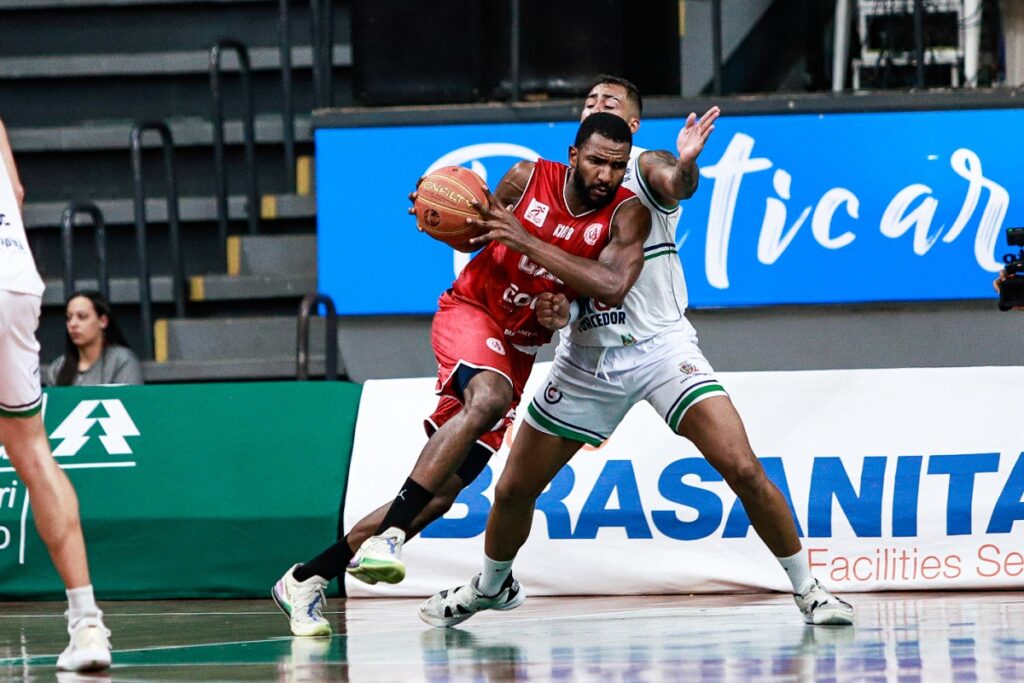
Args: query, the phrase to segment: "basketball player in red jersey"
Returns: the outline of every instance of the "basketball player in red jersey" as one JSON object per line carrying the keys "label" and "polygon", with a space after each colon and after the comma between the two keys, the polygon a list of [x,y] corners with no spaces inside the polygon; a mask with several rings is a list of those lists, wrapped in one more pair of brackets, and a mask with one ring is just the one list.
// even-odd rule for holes
{"label": "basketball player in red jersey", "polygon": [[292,633],[301,636],[328,635],[332,628],[322,614],[325,585],[344,570],[367,583],[398,583],[406,575],[401,553],[403,542],[449,510],[459,492],[478,476],[510,427],[538,348],[549,340],[568,312],[558,310],[562,293],[572,300],[578,293],[617,306],[640,274],[644,261],[643,246],[651,227],[650,213],[629,190],[621,187],[633,139],[628,125],[618,116],[599,112],[584,119],[569,150],[569,166],[549,161],[519,162],[506,174],[477,219],[468,219],[482,230],[471,244],[484,249],[465,267],[453,285],[440,298],[432,329],[432,341],[439,367],[437,390],[441,397],[434,413],[425,422],[429,440],[395,499],[359,521],[346,537],[307,563],[293,566],[272,589],[273,599],[289,617]]}

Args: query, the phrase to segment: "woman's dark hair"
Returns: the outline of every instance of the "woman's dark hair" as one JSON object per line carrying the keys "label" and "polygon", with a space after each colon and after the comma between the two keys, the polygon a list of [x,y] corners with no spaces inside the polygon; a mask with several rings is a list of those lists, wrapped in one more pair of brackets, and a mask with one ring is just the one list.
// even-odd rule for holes
{"label": "woman's dark hair", "polygon": [[[109,325],[103,331],[103,351],[110,346],[117,346],[130,347],[114,317],[109,303],[99,292],[90,290],[75,291],[67,300],[65,304],[65,312],[71,300],[80,297],[90,300],[98,317],[107,316]],[[73,343],[65,323],[65,346],[63,363],[56,378],[56,386],[71,386],[74,382],[80,358],[78,347]]]}

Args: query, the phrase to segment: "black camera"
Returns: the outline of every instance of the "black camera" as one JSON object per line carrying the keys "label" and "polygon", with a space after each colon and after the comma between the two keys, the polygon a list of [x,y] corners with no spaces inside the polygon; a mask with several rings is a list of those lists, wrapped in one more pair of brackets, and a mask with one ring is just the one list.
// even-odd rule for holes
{"label": "black camera", "polygon": [[1016,307],[1024,307],[1024,228],[1009,228],[1007,232],[1007,244],[1012,247],[1020,247],[1018,255],[1008,254],[1003,256],[1005,279],[999,284],[1000,292],[998,308],[1002,311],[1008,311]]}

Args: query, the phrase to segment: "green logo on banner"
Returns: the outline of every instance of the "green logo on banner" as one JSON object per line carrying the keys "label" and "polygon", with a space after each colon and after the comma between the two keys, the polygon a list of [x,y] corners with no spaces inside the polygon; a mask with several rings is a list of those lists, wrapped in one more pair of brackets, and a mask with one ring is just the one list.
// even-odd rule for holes
{"label": "green logo on banner", "polygon": [[82,400],[53,432],[50,438],[55,441],[53,455],[57,457],[77,455],[91,440],[97,439],[108,455],[129,455],[133,452],[126,438],[139,436],[140,432],[121,401],[117,399]]}

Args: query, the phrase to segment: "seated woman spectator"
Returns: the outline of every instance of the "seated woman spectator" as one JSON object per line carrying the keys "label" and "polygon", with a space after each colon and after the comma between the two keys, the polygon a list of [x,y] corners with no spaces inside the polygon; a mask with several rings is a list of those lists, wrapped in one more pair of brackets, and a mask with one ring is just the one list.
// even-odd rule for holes
{"label": "seated woman spectator", "polygon": [[49,386],[81,386],[111,384],[143,384],[141,366],[112,315],[110,304],[96,291],[80,291],[73,294],[66,304],[66,332],[65,353],[50,364],[46,379]]}

